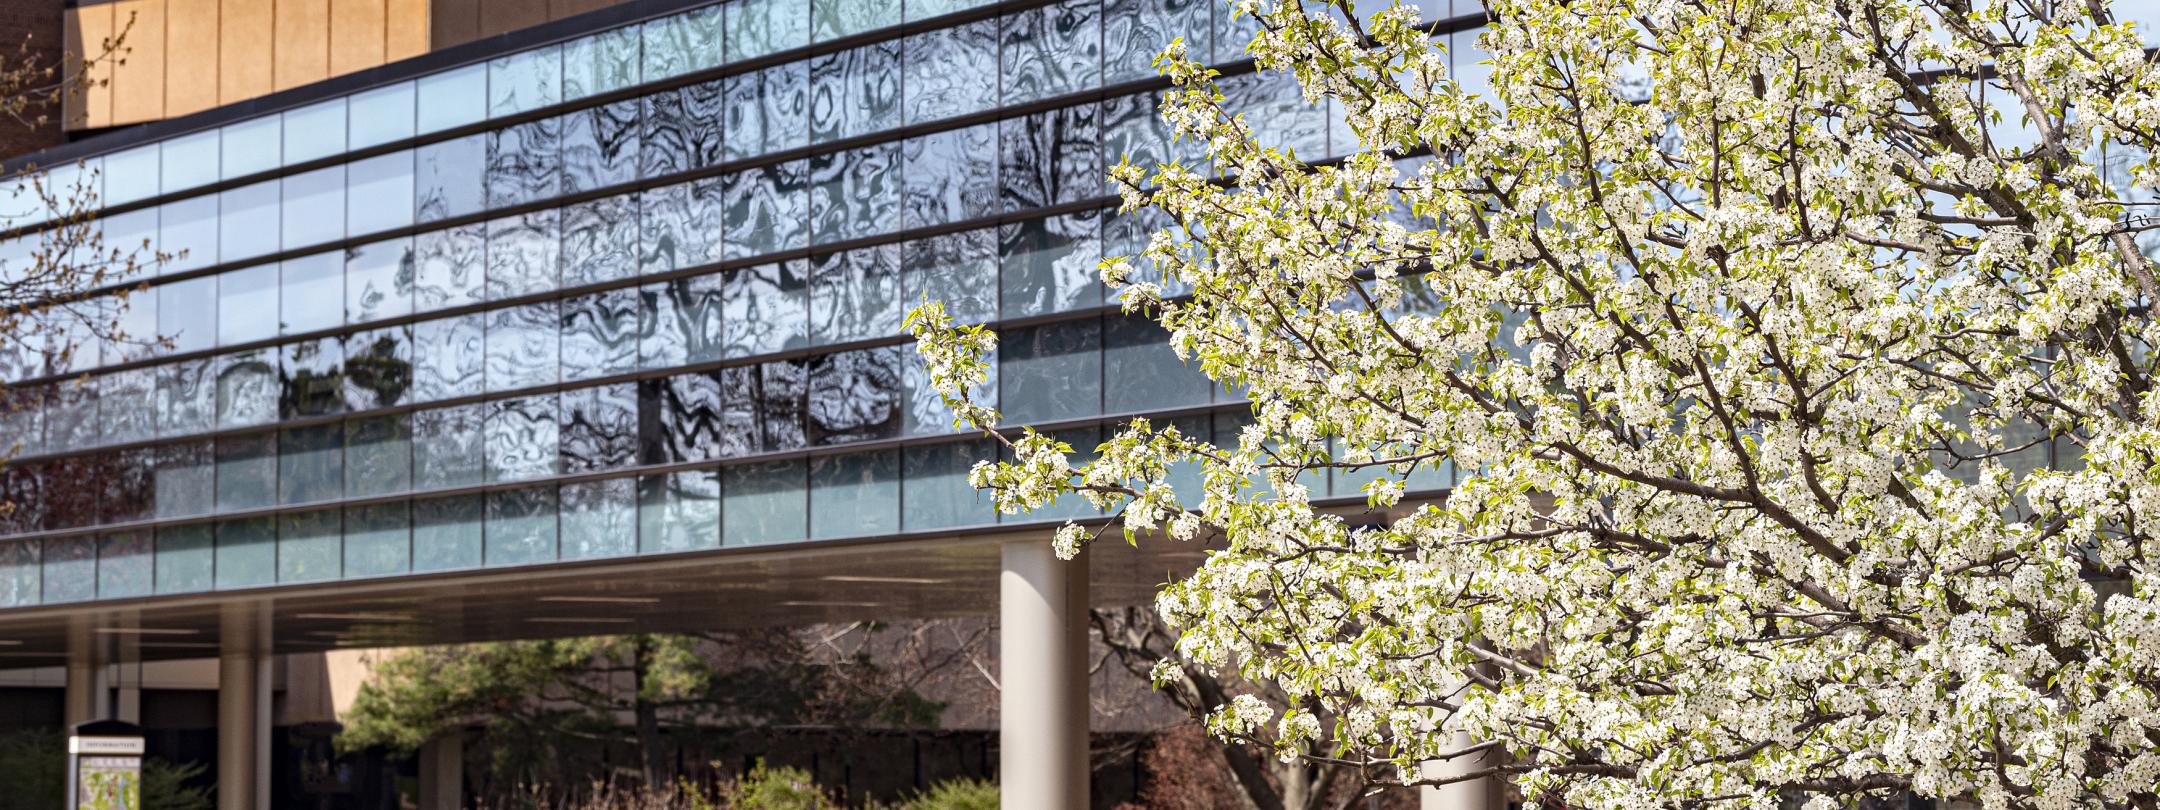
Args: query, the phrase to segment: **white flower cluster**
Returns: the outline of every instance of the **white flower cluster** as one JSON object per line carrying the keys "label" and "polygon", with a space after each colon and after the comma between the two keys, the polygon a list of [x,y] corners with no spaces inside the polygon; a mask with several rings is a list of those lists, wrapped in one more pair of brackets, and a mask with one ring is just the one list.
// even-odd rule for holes
{"label": "white flower cluster", "polygon": [[[1280,700],[1238,694],[1212,716],[1212,731],[1296,752],[1331,749],[1377,778],[1417,779],[1418,763],[1452,753],[1454,729],[1506,748],[1488,767],[1530,796],[1588,808],[1727,804],[1766,808],[1806,795],[1816,807],[1892,790],[1995,807],[2160,807],[2160,573],[2160,333],[2153,230],[2160,229],[2160,65],[2106,5],[1794,0],[1489,0],[1487,88],[1457,80],[1439,43],[1406,8],[1374,14],[1242,0],[1262,14],[1251,56],[1337,106],[1366,151],[1320,167],[1265,145],[1177,45],[1158,62],[1174,84],[1161,113],[1174,134],[1206,146],[1208,164],[1116,167],[1127,208],[1155,208],[1176,225],[1102,271],[1129,308],[1158,318],[1178,355],[1251,400],[1254,421],[1227,447],[1138,421],[1076,464],[1072,448],[1026,430],[1010,438],[1014,458],[970,476],[1010,512],[1079,496],[1141,531],[1220,546],[1157,600],[1187,660],[1236,670]],[[951,326],[933,304],[910,319],[939,388],[965,423],[992,429],[997,414],[971,402],[992,336]],[[1363,507],[1312,503],[1328,476],[1366,493]],[[1056,539],[1068,556],[1095,536],[1075,526]],[[1444,502],[1413,500],[1454,471]]]}

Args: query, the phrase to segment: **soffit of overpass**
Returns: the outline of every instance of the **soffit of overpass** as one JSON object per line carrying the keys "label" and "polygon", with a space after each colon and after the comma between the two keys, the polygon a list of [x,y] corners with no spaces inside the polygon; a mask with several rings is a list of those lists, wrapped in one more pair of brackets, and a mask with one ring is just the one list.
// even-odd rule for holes
{"label": "soffit of overpass", "polygon": [[[0,669],[53,665],[88,650],[107,663],[216,656],[228,639],[274,654],[500,640],[654,632],[708,631],[837,622],[995,614],[1002,545],[1007,542],[1048,542],[1048,530],[920,540],[808,544],[790,548],[732,549],[660,558],[647,557],[308,585],[7,610],[0,618]],[[1206,545],[1148,537],[1129,547],[1114,530],[1088,553],[1092,601],[1098,606],[1151,604],[1158,587],[1190,572],[1203,558]]]}

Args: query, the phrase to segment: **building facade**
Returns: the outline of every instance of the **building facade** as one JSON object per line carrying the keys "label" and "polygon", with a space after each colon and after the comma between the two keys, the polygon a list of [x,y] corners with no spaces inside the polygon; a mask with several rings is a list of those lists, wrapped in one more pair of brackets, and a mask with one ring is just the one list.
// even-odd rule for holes
{"label": "building facade", "polygon": [[[1095,275],[1102,256],[1136,254],[1161,221],[1116,211],[1105,165],[1201,159],[1156,118],[1154,56],[1174,35],[1221,68],[1232,104],[1298,155],[1321,160],[1357,145],[1329,108],[1305,103],[1289,77],[1254,74],[1226,5],[1202,0],[640,0],[531,20],[537,24],[364,67],[177,116],[156,115],[26,157],[93,195],[104,242],[169,255],[108,290],[132,290],[117,317],[138,339],[0,357],[9,408],[0,435],[21,443],[0,481],[0,641],[22,666],[68,666],[71,687],[108,662],[220,657],[221,779],[259,779],[261,703],[263,655],[339,648],[877,616],[999,611],[1005,622],[1006,723],[1038,723],[1005,745],[1009,806],[1053,807],[1074,791],[1072,738],[1040,730],[1072,726],[1073,637],[1088,600],[1139,602],[1197,554],[1152,546],[1072,567],[1048,557],[1047,528],[1078,511],[999,516],[964,480],[996,443],[954,430],[900,327],[905,311],[926,298],[1002,334],[988,391],[1011,423],[1044,426],[1083,449],[1124,418],[1144,414],[1199,434],[1235,435],[1246,408],[1178,359],[1146,317],[1123,314]],[[49,212],[25,211],[4,224],[0,269],[34,260]],[[1475,10],[1435,26],[1473,75]],[[160,3],[164,53],[178,48],[189,3]],[[127,87],[120,76],[105,101],[110,126]],[[263,798],[227,789],[220,806],[249,807]],[[1361,498],[1357,480],[1324,482],[1337,497]],[[1444,469],[1418,479],[1427,490],[1451,484]],[[99,711],[70,693],[71,718]]]}

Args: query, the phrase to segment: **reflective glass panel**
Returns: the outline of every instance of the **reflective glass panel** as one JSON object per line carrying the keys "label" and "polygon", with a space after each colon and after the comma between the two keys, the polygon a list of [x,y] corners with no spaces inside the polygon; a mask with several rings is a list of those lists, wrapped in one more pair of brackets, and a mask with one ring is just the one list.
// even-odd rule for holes
{"label": "reflective glass panel", "polygon": [[725,254],[728,259],[741,259],[807,246],[809,162],[798,160],[733,173],[724,177],[726,205],[725,220]]}
{"label": "reflective glass panel", "polygon": [[454,407],[416,411],[411,414],[414,482],[416,488],[427,489],[471,485],[483,480],[483,425],[485,410],[483,405],[476,403]]}
{"label": "reflective glass panel", "polygon": [[924,300],[940,301],[955,323],[979,323],[996,319],[999,301],[997,240],[995,229],[986,228],[926,238],[905,243],[901,246],[904,269],[901,302],[905,308]]}
{"label": "reflective glass panel", "polygon": [[556,104],[561,100],[562,61],[560,45],[519,52],[493,59],[487,64],[489,112],[490,117],[507,116]]}
{"label": "reflective glass panel", "polygon": [[559,336],[560,324],[557,301],[545,302],[489,311],[487,315],[486,353],[486,378],[488,391],[504,391],[550,384],[558,381]]}
{"label": "reflective glass panel", "polygon": [[415,167],[416,221],[424,223],[481,211],[485,178],[490,170],[489,147],[490,133],[477,133],[459,138],[421,145],[415,149]]}
{"label": "reflective glass panel", "polygon": [[444,570],[477,567],[482,563],[483,501],[479,494],[413,501],[412,558],[414,571]]}
{"label": "reflective glass panel", "polygon": [[284,261],[278,265],[280,280],[280,332],[287,335],[308,333],[344,325],[345,276],[341,252],[326,252]]}
{"label": "reflective glass panel", "polygon": [[409,504],[401,501],[346,508],[344,514],[343,576],[347,578],[378,576],[405,573],[410,567],[411,533]]}
{"label": "reflective glass panel", "polygon": [[171,341],[175,352],[193,352],[216,346],[217,277],[207,276],[157,286],[158,335]]}
{"label": "reflective glass panel", "polygon": [[1009,105],[1077,92],[1099,86],[1101,74],[1101,8],[1099,0],[1067,0],[1048,6],[1011,13],[1001,19],[1001,67],[1004,103]]}
{"label": "reflective glass panel", "polygon": [[409,138],[414,134],[415,92],[413,82],[402,82],[360,92],[348,97],[350,111],[348,141],[352,150]]}
{"label": "reflective glass panel", "polygon": [[155,539],[155,590],[159,594],[198,592],[211,590],[213,579],[213,531],[210,523],[157,528]]}
{"label": "reflective glass panel", "polygon": [[1207,60],[1211,50],[1210,13],[1222,4],[1201,0],[1104,0],[1103,25],[1105,84],[1110,85],[1157,77],[1152,61],[1174,38],[1184,38],[1187,51],[1193,58]]}
{"label": "reflective glass panel", "polygon": [[982,440],[909,447],[904,449],[904,476],[906,488],[901,524],[902,530],[913,531],[994,524],[998,516],[991,493],[973,488],[967,481],[968,473],[976,463],[997,460],[995,442]]}
{"label": "reflective glass panel", "polygon": [[343,487],[343,427],[341,423],[331,423],[288,428],[281,431],[278,442],[280,504],[308,503],[331,500],[340,497]]}
{"label": "reflective glass panel", "polygon": [[1104,379],[1116,382],[1103,388],[1104,408],[1106,413],[1127,413],[1207,404],[1210,400],[1211,383],[1196,365],[1189,365],[1178,358],[1169,343],[1170,334],[1155,322],[1144,317],[1112,316],[1104,318]]}
{"label": "reflective glass panel", "polygon": [[217,386],[212,358],[199,358],[156,366],[158,393],[158,407],[157,422],[160,435],[171,436],[208,431],[215,426]]}
{"label": "reflective glass panel", "polygon": [[104,535],[98,539],[97,582],[97,598],[104,599],[151,595],[154,585],[154,558],[151,533],[148,529]]}
{"label": "reflective glass panel", "polygon": [[723,358],[726,335],[724,329],[724,275],[716,273],[646,285],[639,290],[644,302],[642,309],[645,320],[641,327],[641,366],[650,368],[706,362]]}
{"label": "reflective glass panel", "polygon": [[210,440],[204,440],[161,445],[156,448],[153,490],[156,517],[167,518],[208,513],[214,503],[215,461]]}
{"label": "reflective glass panel", "polygon": [[471,313],[458,317],[419,322],[413,325],[414,367],[414,401],[426,402],[481,393],[485,367],[484,313]]}
{"label": "reflective glass panel", "polygon": [[277,349],[283,353],[280,371],[280,413],[282,418],[289,419],[336,414],[344,410],[343,346],[341,337],[326,337],[287,344]]}
{"label": "reflective glass panel", "polygon": [[725,157],[739,159],[807,145],[809,132],[809,83],[808,62],[793,62],[725,78]]}
{"label": "reflective glass panel", "polygon": [[282,248],[291,249],[331,241],[344,236],[345,209],[345,167],[340,165],[285,177],[280,180],[282,200]]}
{"label": "reflective glass panel", "polygon": [[899,126],[901,121],[902,40],[890,40],[811,58],[809,68],[812,82],[809,106],[811,139],[815,142],[824,142],[881,131]]}
{"label": "reflective glass panel", "polygon": [[52,604],[87,600],[95,597],[96,573],[96,549],[95,538],[91,536],[44,539],[41,559],[42,565],[43,603]]}
{"label": "reflective glass panel", "polygon": [[268,423],[277,419],[279,390],[279,353],[273,349],[259,349],[253,351],[222,355],[215,358],[217,379],[217,427],[222,428],[243,427]]}
{"label": "reflective glass panel", "polygon": [[642,476],[637,479],[639,493],[639,551],[646,553],[680,551],[716,547],[720,541],[721,493],[720,470],[704,469],[667,474]]}
{"label": "reflective glass panel", "polygon": [[1001,225],[1002,316],[1011,318],[1097,306],[1103,299],[1102,285],[1097,270],[1101,256],[1097,235],[1099,212],[1092,211]]}
{"label": "reflective glass panel", "polygon": [[215,557],[218,574],[218,588],[251,588],[255,585],[269,585],[276,580],[276,521],[272,518],[242,518],[242,521],[227,521],[218,524],[218,552]]}
{"label": "reflective glass panel", "polygon": [[998,348],[1001,385],[1001,405],[1006,421],[1015,424],[1069,419],[1101,413],[1102,366],[1100,325],[1097,320],[1089,319],[1005,330]]}
{"label": "reflective glass panel", "polygon": [[342,572],[342,511],[334,508],[280,516],[276,556],[278,572],[277,580],[282,583],[330,580],[338,578]]}
{"label": "reflective glass panel", "polygon": [[640,212],[642,268],[645,273],[657,273],[716,262],[722,258],[721,234],[724,210],[719,180],[705,179],[648,190],[640,196]]}
{"label": "reflective glass panel", "polygon": [[105,155],[103,171],[105,188],[102,200],[106,205],[120,205],[158,195],[159,167],[159,145],[153,144]]}
{"label": "reflective glass panel", "polygon": [[412,484],[412,434],[408,414],[393,414],[352,420],[346,423],[344,461],[345,471],[344,492],[347,497],[364,497],[408,491]]}
{"label": "reflective glass panel", "polygon": [[721,383],[716,375],[704,373],[686,373],[640,382],[640,462],[646,464],[662,464],[719,459],[721,455],[725,411]]}
{"label": "reflective glass panel", "polygon": [[643,114],[642,171],[646,178],[676,173],[719,163],[723,156],[725,124],[728,109],[725,80],[716,79],[673,89],[661,90],[640,99]]}
{"label": "reflective glass panel", "polygon": [[40,570],[39,561],[40,541],[32,539],[0,543],[0,607],[18,607],[38,604],[40,597]]}
{"label": "reflective glass panel", "polygon": [[411,313],[417,269],[413,238],[404,237],[347,248],[345,252],[345,319],[355,324],[402,316]]}
{"label": "reflective glass panel", "polygon": [[283,147],[283,163],[289,166],[342,153],[346,150],[346,98],[337,98],[282,113]]}
{"label": "reflective glass panel", "polygon": [[901,147],[895,143],[887,143],[811,158],[810,216],[814,243],[824,244],[879,235],[898,228],[901,181],[899,176]]}
{"label": "reflective glass panel", "polygon": [[583,559],[618,556],[635,553],[638,536],[637,478],[626,477],[564,484],[560,488],[561,557],[565,559]]}
{"label": "reflective glass panel", "polygon": [[490,566],[527,564],[555,559],[558,541],[557,494],[553,485],[491,492],[487,495],[486,545],[483,564]]}
{"label": "reflective glass panel", "polygon": [[484,224],[475,223],[443,230],[424,232],[415,236],[415,310],[422,312],[481,302],[485,275],[486,231]]}
{"label": "reflective glass panel", "polygon": [[491,401],[487,403],[485,431],[488,482],[500,482],[526,480],[556,475],[558,471],[558,404],[554,394]]}
{"label": "reflective glass panel", "polygon": [[639,392],[637,383],[618,383],[610,385],[567,390],[559,394],[560,420],[559,435],[562,470],[566,475],[615,469],[636,463],[639,437]]}
{"label": "reflective glass panel", "polygon": [[651,81],[720,65],[723,61],[723,39],[724,7],[716,4],[649,21],[643,25],[644,57],[643,81]]}
{"label": "reflective glass panel", "polygon": [[262,182],[218,193],[219,225],[219,261],[229,262],[275,252],[279,248],[280,220],[280,184],[277,179]]}
{"label": "reflective glass panel", "polygon": [[239,122],[222,127],[219,133],[221,148],[220,175],[221,179],[232,179],[275,169],[280,165],[281,140],[281,124],[276,114]]}
{"label": "reflective glass panel", "polygon": [[724,340],[725,354],[729,357],[745,357],[788,350],[808,345],[807,285],[808,261],[797,261],[743,268],[727,272],[722,283]]}
{"label": "reflective glass panel", "polygon": [[735,62],[808,45],[810,23],[809,10],[801,0],[740,0],[725,5],[727,12],[726,28],[728,57]]}
{"label": "reflective glass panel", "polygon": [[441,131],[482,120],[487,116],[488,96],[488,65],[476,64],[421,77],[416,80],[417,102],[417,131],[422,134]]}
{"label": "reflective glass panel", "polygon": [[822,256],[813,262],[811,305],[812,337],[814,343],[830,344],[890,336],[900,332],[902,314],[901,245],[890,244]]}
{"label": "reflective glass panel", "polygon": [[1005,210],[1012,211],[1068,203],[1100,196],[1104,182],[1098,121],[1099,106],[1090,104],[1004,120],[999,123],[1000,156],[999,179]]}
{"label": "reflective glass panel", "polygon": [[161,155],[160,163],[161,193],[171,193],[211,183],[219,179],[219,131],[212,130],[166,139],[160,143]]}
{"label": "reflective glass panel", "polygon": [[809,433],[812,443],[824,445],[898,437],[902,395],[902,366],[911,356],[907,346],[888,346],[830,354],[810,361]]}
{"label": "reflective glass panel", "polygon": [[567,194],[636,181],[640,151],[639,100],[629,99],[566,114],[561,120],[562,191]]}
{"label": "reflective glass panel", "polygon": [[639,228],[638,195],[631,193],[573,204],[562,209],[562,284],[567,287],[575,287],[633,276],[637,273]]}
{"label": "reflective glass panel", "polygon": [[410,327],[401,325],[352,333],[345,338],[345,401],[348,407],[362,410],[402,404],[409,399],[414,384],[413,347]]}
{"label": "reflective glass panel", "polygon": [[551,198],[560,194],[562,169],[562,117],[553,117],[508,126],[487,132],[486,200],[489,208],[507,207]]}
{"label": "reflective glass panel", "polygon": [[812,0],[811,5],[813,40],[824,41],[858,34],[900,24],[902,4],[888,0]]}
{"label": "reflective glass panel", "polygon": [[276,433],[220,436],[216,442],[216,502],[218,511],[233,511],[271,506],[276,503],[278,466]]}
{"label": "reflective glass panel", "polygon": [[728,466],[722,469],[722,546],[733,546],[803,539],[807,530],[806,469],[802,460],[785,460]]}
{"label": "reflective glass panel", "polygon": [[348,234],[357,236],[405,226],[412,223],[414,208],[414,152],[407,150],[354,161],[347,166],[346,226]]}
{"label": "reflective glass panel", "polygon": [[619,288],[613,290],[565,299],[561,304],[561,353],[564,380],[583,380],[636,371],[638,364],[639,293],[636,288]]}
{"label": "reflective glass panel", "polygon": [[572,100],[633,86],[640,81],[640,27],[634,25],[603,31],[577,39],[563,45],[563,99]]}
{"label": "reflective glass panel", "polygon": [[217,276],[219,291],[218,345],[229,346],[275,337],[280,332],[278,320],[270,315],[280,311],[279,268],[275,263],[223,272]]}
{"label": "reflective glass panel", "polygon": [[992,109],[998,106],[998,32],[996,19],[986,19],[954,27],[937,29],[908,37],[905,41],[905,120],[911,124]]}
{"label": "reflective glass panel", "polygon": [[888,449],[864,453],[820,456],[810,461],[810,538],[815,539],[874,536],[895,533],[900,526],[900,456],[898,450]]}
{"label": "reflective glass panel", "polygon": [[494,219],[486,222],[487,250],[485,295],[491,302],[554,290],[558,285],[560,258],[559,213],[557,209],[545,209],[524,214]]}
{"label": "reflective glass panel", "polygon": [[993,215],[998,211],[997,148],[997,123],[988,123],[957,130],[949,130],[909,139],[902,143],[904,188],[903,227],[910,229]]}
{"label": "reflective glass panel", "polygon": [[218,201],[216,195],[205,195],[167,203],[159,207],[159,243],[162,250],[175,257],[162,268],[162,272],[169,274],[212,265],[218,262]]}

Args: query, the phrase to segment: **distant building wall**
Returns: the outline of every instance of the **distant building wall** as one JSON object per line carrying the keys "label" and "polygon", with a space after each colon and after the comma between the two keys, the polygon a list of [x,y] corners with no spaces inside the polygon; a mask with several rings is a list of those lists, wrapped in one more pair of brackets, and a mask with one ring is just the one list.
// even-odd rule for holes
{"label": "distant building wall", "polygon": [[[118,53],[91,67],[91,79],[110,81],[70,97],[62,117],[66,131],[93,130],[170,118],[246,100],[471,41],[606,7],[623,0],[114,0],[82,3],[63,12],[60,0],[13,0],[0,9],[0,35],[11,25],[43,26],[41,37],[77,55],[105,54],[107,38],[118,37]],[[60,140],[56,130],[40,146]]]}
{"label": "distant building wall", "polygon": [[[22,65],[24,58],[41,65],[57,65],[61,59],[63,34],[63,0],[9,0],[0,3],[0,53],[8,66]],[[61,143],[65,138],[60,121],[62,110],[54,109],[32,110],[27,114],[33,118],[41,114],[46,118],[42,123],[0,119],[0,161]]]}

